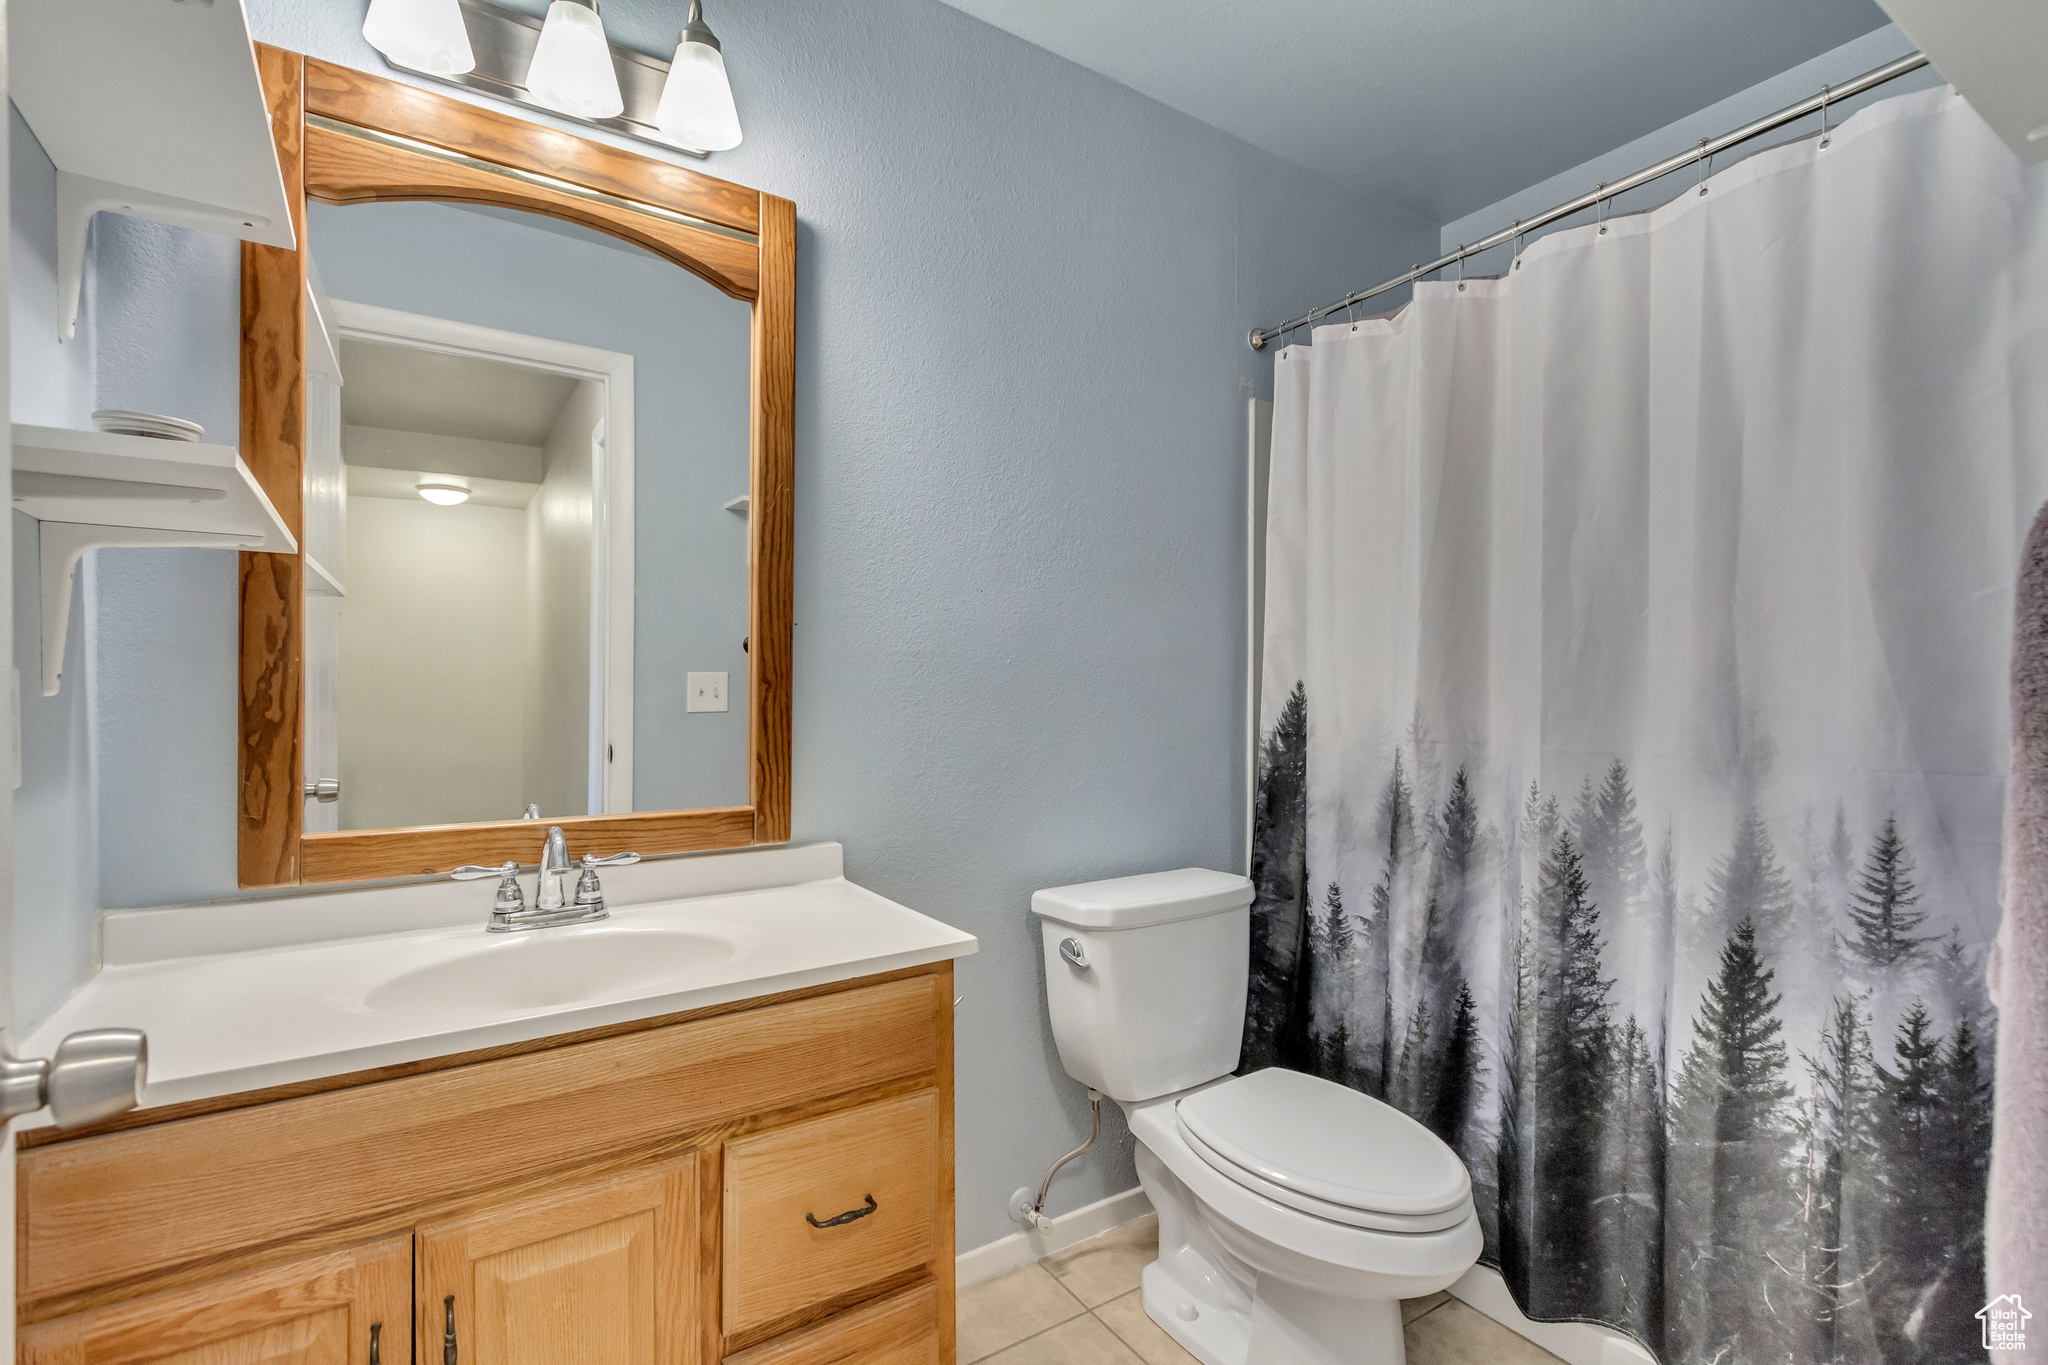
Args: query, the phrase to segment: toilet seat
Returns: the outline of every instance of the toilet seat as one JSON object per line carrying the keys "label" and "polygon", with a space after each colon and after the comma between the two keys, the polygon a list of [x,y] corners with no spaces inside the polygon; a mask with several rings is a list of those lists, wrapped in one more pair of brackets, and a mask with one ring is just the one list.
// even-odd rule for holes
{"label": "toilet seat", "polygon": [[1233,1183],[1306,1214],[1355,1227],[1396,1233],[1432,1233],[1455,1227],[1471,1214],[1469,1174],[1456,1154],[1432,1132],[1391,1106],[1335,1083],[1297,1072],[1269,1068],[1185,1095],[1175,1105],[1175,1128],[1191,1152]]}

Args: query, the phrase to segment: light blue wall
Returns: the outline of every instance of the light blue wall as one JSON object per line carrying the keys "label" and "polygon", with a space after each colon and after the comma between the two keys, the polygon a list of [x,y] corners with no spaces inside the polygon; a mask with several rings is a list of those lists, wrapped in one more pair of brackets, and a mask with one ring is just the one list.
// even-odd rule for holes
{"label": "light blue wall", "polygon": [[[1012,1231],[1003,1202],[1086,1132],[1086,1097],[1060,1070],[1044,1015],[1039,946],[1026,906],[1036,887],[1178,865],[1238,866],[1242,857],[1243,399],[1270,390],[1270,360],[1245,348],[1245,333],[1418,258],[1435,241],[1435,225],[1369,202],[931,0],[748,0],[711,15],[731,63],[748,141],[707,169],[795,200],[799,223],[795,742],[795,837],[844,840],[855,880],[980,935],[984,950],[959,968],[959,1244],[969,1248]],[[154,903],[232,891],[233,570],[229,557],[147,551],[148,575],[103,574],[100,725],[102,760],[100,878],[108,906]],[[128,223],[102,243],[100,288],[118,297],[122,347],[99,375],[98,402],[168,411],[234,430],[234,246]],[[358,0],[247,0],[257,39],[389,75],[361,38]],[[1128,1136],[1112,1115],[1107,1149],[1063,1173],[1051,1200],[1055,1213],[1132,1186]],[[678,0],[611,0],[604,14],[615,39],[661,53],[675,40]],[[25,936],[75,944],[90,921],[75,914],[25,926]]]}
{"label": "light blue wall", "polygon": [[329,296],[635,355],[635,452],[634,809],[659,810],[747,804],[748,775],[745,688],[730,689],[728,712],[686,714],[685,674],[690,670],[726,671],[731,679],[745,678],[747,615],[746,524],[723,505],[747,492],[751,308],[651,253],[605,245],[520,222],[436,204],[396,203],[340,207],[308,204],[308,234]]}
{"label": "light blue wall", "polygon": [[[1913,44],[1894,26],[1887,25],[1638,139],[1442,227],[1438,254],[1449,252],[1595,189],[1601,183],[1613,182],[1790,105],[1914,51]],[[1610,215],[1644,210],[1665,203],[1690,184],[1697,172],[1687,169],[1615,198],[1607,209]],[[1829,120],[1833,127],[1870,102],[1938,84],[1941,78],[1930,66],[1830,109]],[[1816,115],[1736,149],[1720,166],[1787,139],[1815,134],[1821,121]],[[1509,263],[1510,246],[1504,245],[1467,260],[1467,275],[1499,274]],[[1590,209],[1545,230],[1556,232],[1597,218]]]}
{"label": "light blue wall", "polygon": [[[42,697],[37,523],[21,513],[12,513],[14,659],[22,674],[23,784],[16,797],[14,1001],[17,1023],[29,1028],[47,1016],[92,968],[94,918],[99,902],[93,770],[87,704],[85,603],[90,591],[90,565],[83,570],[72,602],[64,674],[75,683],[53,698]],[[71,343],[57,342],[55,169],[26,125],[10,108],[11,250],[10,380],[14,421],[43,425],[84,427],[92,409],[93,328],[88,308]]]}

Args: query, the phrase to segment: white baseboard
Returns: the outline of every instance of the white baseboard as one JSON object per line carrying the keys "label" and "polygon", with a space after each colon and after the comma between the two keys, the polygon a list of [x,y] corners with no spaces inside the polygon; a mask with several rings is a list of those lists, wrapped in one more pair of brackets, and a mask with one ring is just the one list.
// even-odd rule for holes
{"label": "white baseboard", "polygon": [[1051,1231],[1022,1230],[956,1256],[956,1286],[963,1289],[1023,1267],[1121,1225],[1150,1214],[1152,1207],[1141,1188],[1134,1188],[1053,1218]]}
{"label": "white baseboard", "polygon": [[1584,1323],[1543,1323],[1527,1320],[1513,1300],[1499,1272],[1477,1264],[1449,1289],[1456,1298],[1572,1365],[1656,1365],[1653,1357],[1634,1340],[1607,1327]]}

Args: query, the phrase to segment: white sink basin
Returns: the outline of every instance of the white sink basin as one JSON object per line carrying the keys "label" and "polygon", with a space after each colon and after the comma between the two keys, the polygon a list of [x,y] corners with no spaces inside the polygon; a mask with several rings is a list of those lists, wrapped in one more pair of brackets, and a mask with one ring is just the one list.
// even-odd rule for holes
{"label": "white sink basin", "polygon": [[733,958],[738,946],[721,936],[675,929],[642,929],[620,926],[527,931],[482,942],[474,950],[397,975],[368,991],[363,1002],[372,1011],[395,1014],[487,1010],[514,1013],[622,999],[648,994]]}

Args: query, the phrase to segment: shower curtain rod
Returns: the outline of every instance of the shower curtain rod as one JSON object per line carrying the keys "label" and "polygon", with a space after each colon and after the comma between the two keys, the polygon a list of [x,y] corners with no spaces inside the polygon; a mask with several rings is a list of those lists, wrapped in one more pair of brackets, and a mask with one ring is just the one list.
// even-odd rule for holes
{"label": "shower curtain rod", "polygon": [[1916,52],[1871,70],[1839,86],[1823,86],[1819,93],[1715,139],[1704,139],[1694,148],[1544,212],[1410,271],[1272,328],[1251,330],[1247,340],[1254,351],[1262,350],[1271,341],[1339,311],[1426,276],[1671,173],[1696,164],[1751,139],[1929,65],[1925,54]]}

